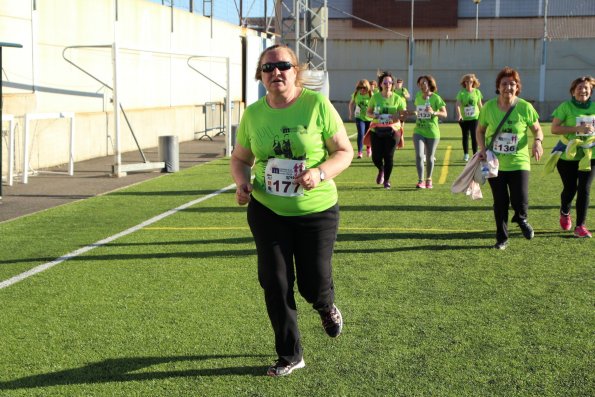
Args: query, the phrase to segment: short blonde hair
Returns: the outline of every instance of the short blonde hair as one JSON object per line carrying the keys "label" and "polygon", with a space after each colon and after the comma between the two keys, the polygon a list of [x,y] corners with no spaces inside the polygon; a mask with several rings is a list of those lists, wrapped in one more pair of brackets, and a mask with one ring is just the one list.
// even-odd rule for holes
{"label": "short blonde hair", "polygon": [[282,44],[275,44],[265,49],[260,55],[258,60],[257,67],[255,75],[255,79],[261,81],[262,79],[262,75],[261,64],[264,57],[268,52],[276,50],[285,50],[289,56],[291,64],[296,68],[297,74],[295,85],[298,86],[302,86],[303,81],[301,72],[303,69],[298,63],[297,57],[295,53],[291,48],[286,45]]}
{"label": "short blonde hair", "polygon": [[354,95],[356,95],[362,87],[366,89],[366,92],[370,97],[373,93],[370,84],[370,82],[366,79],[361,79],[363,80],[359,80],[355,88]]}
{"label": "short blonde hair", "polygon": [[463,75],[460,81],[460,84],[463,88],[467,87],[465,85],[465,81],[471,81],[472,83],[472,87],[474,88],[478,88],[480,85],[480,83],[475,74],[467,74]]}

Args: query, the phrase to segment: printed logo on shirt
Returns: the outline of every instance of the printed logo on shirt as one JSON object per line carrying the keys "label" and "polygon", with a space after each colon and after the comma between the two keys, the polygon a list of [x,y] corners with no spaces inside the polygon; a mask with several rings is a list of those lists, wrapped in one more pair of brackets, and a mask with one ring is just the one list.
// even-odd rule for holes
{"label": "printed logo on shirt", "polygon": [[272,147],[274,152],[276,156],[281,156],[288,159],[304,159],[306,156],[295,156],[292,149],[291,135],[294,134],[302,135],[308,133],[308,127],[304,125],[299,125],[295,127],[285,127],[287,126],[281,128],[281,134],[276,134],[273,139]]}

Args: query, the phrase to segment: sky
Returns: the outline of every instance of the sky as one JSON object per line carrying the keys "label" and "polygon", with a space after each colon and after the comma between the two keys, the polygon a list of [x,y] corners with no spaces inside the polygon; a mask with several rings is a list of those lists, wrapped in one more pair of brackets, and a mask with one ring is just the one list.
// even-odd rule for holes
{"label": "sky", "polygon": [[[267,3],[267,13],[270,17],[274,11],[274,0],[212,0],[212,2],[207,1],[205,4],[203,0],[194,0],[193,12],[203,15],[209,15],[212,4],[214,17],[238,25],[240,24],[239,15],[239,8],[241,2],[243,7],[243,17],[264,17],[265,3]],[[167,6],[171,6],[171,1],[173,1],[175,7],[188,10],[190,9],[190,0],[147,0],[149,1]],[[203,7],[207,8],[203,13]]]}

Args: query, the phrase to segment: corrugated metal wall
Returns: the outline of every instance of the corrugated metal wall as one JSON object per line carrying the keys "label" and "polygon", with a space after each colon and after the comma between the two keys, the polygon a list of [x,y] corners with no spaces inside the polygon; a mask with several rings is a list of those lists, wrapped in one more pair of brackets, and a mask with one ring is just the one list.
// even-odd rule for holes
{"label": "corrugated metal wall", "polygon": [[[447,101],[450,115],[454,115],[454,101],[460,87],[459,82],[462,75],[468,73],[475,73],[482,84],[480,88],[487,99],[494,96],[496,75],[505,65],[519,70],[523,84],[522,97],[533,102],[538,102],[540,85],[540,67],[542,56],[542,40],[526,39],[523,40],[419,40],[415,41],[414,79],[423,74],[432,74],[436,79],[440,95]],[[408,43],[402,40],[374,40],[370,41],[350,40],[331,40],[328,44],[331,100],[343,116],[347,117],[347,104],[357,81],[363,78],[371,79],[375,77],[377,70],[389,70],[395,75],[404,79],[407,87]],[[545,87],[545,102],[536,104],[543,119],[549,119],[551,111],[557,104],[569,98],[568,90],[572,79],[587,74],[593,74],[595,68],[594,39],[577,39],[569,41],[553,41],[548,44],[547,65]]]}

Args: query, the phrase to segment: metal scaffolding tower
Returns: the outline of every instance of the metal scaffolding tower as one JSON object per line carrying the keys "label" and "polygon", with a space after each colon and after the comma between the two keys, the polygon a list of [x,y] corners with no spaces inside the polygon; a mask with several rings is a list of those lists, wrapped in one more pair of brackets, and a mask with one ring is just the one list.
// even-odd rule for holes
{"label": "metal scaffolding tower", "polygon": [[281,34],[283,42],[293,47],[298,57],[299,62],[307,65],[309,70],[313,70],[327,72],[327,67],[326,41],[328,34],[328,13],[327,0],[315,0],[320,6],[316,8],[312,6],[312,0],[278,0],[276,10],[281,13]]}

